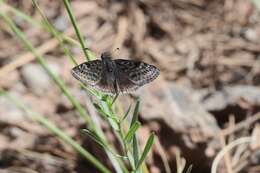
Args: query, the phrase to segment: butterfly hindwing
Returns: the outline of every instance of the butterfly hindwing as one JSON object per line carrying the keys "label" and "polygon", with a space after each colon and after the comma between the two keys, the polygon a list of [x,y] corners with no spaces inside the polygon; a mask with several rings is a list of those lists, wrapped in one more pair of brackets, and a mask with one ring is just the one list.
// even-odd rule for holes
{"label": "butterfly hindwing", "polygon": [[131,85],[136,85],[139,87],[154,80],[159,74],[159,69],[152,65],[147,64],[143,62],[127,60],[119,59],[115,59],[117,60],[114,60],[117,65],[118,69],[127,76],[127,77],[133,84]]}
{"label": "butterfly hindwing", "polygon": [[103,92],[107,94],[111,94],[126,93],[131,92],[137,89],[145,84],[153,81],[159,74],[159,69],[152,65],[142,62],[130,60],[118,59],[112,60],[110,55],[102,54],[101,56],[101,60],[96,60],[88,62],[83,63],[75,67],[71,71],[72,75],[77,79],[83,83],[91,87]]}
{"label": "butterfly hindwing", "polygon": [[120,70],[118,70],[117,73],[117,85],[118,85],[117,87],[119,91],[119,92],[124,93],[128,93],[136,90],[139,86],[134,83],[134,82],[130,80],[127,74],[127,73],[124,72]]}

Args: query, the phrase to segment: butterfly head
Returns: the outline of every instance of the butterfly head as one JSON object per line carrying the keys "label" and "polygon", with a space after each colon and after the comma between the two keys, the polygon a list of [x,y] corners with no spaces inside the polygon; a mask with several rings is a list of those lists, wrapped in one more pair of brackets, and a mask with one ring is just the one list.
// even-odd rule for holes
{"label": "butterfly head", "polygon": [[101,57],[103,69],[105,69],[108,73],[112,73],[115,68],[115,64],[112,60],[112,56],[111,53],[107,52],[105,52],[101,54]]}
{"label": "butterfly head", "polygon": [[105,52],[101,54],[101,58],[103,62],[104,61],[111,60],[112,58],[112,56],[110,52]]}

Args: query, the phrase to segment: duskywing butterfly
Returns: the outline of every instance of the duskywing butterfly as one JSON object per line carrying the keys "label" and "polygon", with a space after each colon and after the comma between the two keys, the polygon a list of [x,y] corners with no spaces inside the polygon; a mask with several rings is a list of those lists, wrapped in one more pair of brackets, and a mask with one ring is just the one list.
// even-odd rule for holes
{"label": "duskywing butterfly", "polygon": [[159,69],[152,65],[143,62],[131,60],[118,59],[112,60],[111,53],[106,52],[101,55],[101,60],[95,60],[83,63],[75,67],[71,71],[72,75],[77,79],[83,83],[91,87],[108,94],[112,94],[127,93],[133,91],[146,84],[152,81],[158,77],[160,72]]}

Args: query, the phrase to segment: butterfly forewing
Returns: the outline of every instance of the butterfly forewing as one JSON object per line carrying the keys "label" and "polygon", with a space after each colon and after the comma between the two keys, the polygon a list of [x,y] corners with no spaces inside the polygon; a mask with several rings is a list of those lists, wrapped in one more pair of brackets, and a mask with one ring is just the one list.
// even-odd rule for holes
{"label": "butterfly forewing", "polygon": [[154,80],[159,74],[159,69],[152,65],[147,64],[143,62],[128,60],[121,59],[111,60],[111,55],[103,53],[101,56],[101,60],[96,60],[88,62],[83,63],[73,68],[71,72],[74,77],[80,81],[96,89],[108,94],[112,94],[125,93],[133,91],[137,89],[145,84],[150,82]]}
{"label": "butterfly forewing", "polygon": [[147,64],[143,62],[127,60],[120,59],[116,59],[115,62],[116,63],[119,70],[120,71],[126,75],[129,80],[130,81],[131,81],[133,86],[132,87],[136,89],[137,88],[136,86],[140,87],[141,86],[154,80],[159,74],[159,68],[158,70],[155,66]]}
{"label": "butterfly forewing", "polygon": [[83,83],[93,86],[97,84],[101,79],[101,75],[102,71],[101,61],[99,60],[93,60],[95,61],[86,62],[79,65],[75,67],[71,70],[72,75],[77,79]]}

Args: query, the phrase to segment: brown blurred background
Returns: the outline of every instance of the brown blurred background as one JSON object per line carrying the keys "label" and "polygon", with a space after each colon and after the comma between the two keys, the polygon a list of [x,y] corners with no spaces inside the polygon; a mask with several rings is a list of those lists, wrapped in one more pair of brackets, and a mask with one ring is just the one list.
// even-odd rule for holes
{"label": "brown blurred background", "polygon": [[[259,130],[260,108],[260,6],[257,6],[257,0],[143,0],[88,0],[84,1],[74,0],[72,4],[74,14],[88,47],[99,57],[102,52],[121,48],[113,53],[116,58],[141,60],[157,66],[161,71],[161,76],[151,84],[131,95],[119,97],[125,109],[135,96],[140,95],[142,104],[140,118],[143,125],[139,133],[143,140],[147,138],[150,131],[154,131],[159,136],[147,161],[151,173],[164,173],[163,156],[167,159],[170,165],[172,172],[176,172],[176,153],[180,152],[187,162],[187,166],[193,164],[192,173],[209,173],[214,157],[227,144],[241,137],[253,135],[255,131]],[[80,133],[80,129],[85,127],[83,122],[76,114],[72,106],[43,69],[36,62],[33,56],[25,50],[8,26],[0,18],[0,87],[5,89],[27,104],[34,110],[44,115],[81,143],[92,153],[109,166],[111,165],[104,155],[102,148],[85,136]],[[32,172],[32,171],[44,173],[98,172],[94,167],[79,156],[74,150],[58,140],[45,129],[38,124],[28,119],[25,113],[4,97],[0,97],[0,173]],[[29,24],[19,17],[13,15],[7,6],[0,5],[0,9],[11,15],[18,25],[34,45],[38,51],[42,53],[53,71],[65,80],[71,91],[87,109],[86,95],[80,88],[77,81],[70,75],[70,70],[73,66],[65,56],[57,41],[51,35],[39,28]],[[254,145],[241,145],[228,154],[228,160],[224,160],[219,168],[219,172],[227,172],[227,164],[231,165],[232,172],[253,173],[260,173],[260,149]],[[62,1],[43,0],[39,2],[41,8],[52,23],[57,29],[69,36],[76,38],[71,24]],[[6,4],[19,9],[38,21],[42,19],[29,0],[7,0]],[[84,61],[84,55],[79,47],[68,45],[79,64]],[[104,123],[106,134],[113,140],[109,127]]]}

